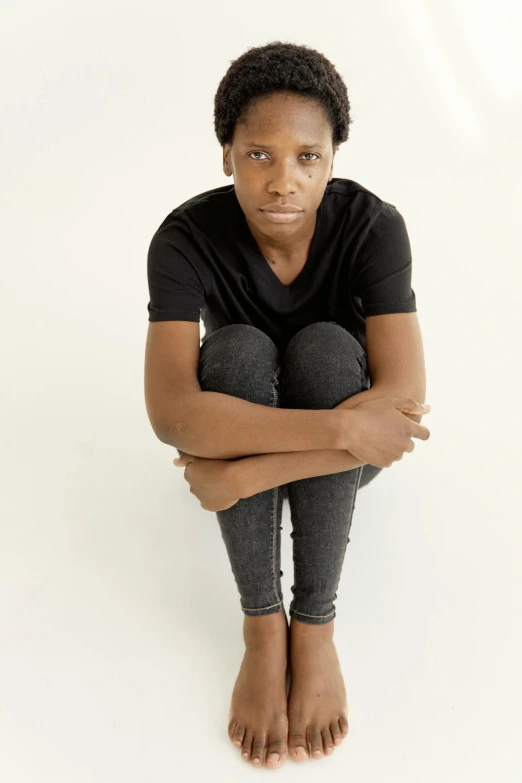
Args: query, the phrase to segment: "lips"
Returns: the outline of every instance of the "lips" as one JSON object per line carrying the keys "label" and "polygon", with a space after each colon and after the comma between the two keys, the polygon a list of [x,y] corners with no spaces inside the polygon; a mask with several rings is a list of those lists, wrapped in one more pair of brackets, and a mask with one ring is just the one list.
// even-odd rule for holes
{"label": "lips", "polygon": [[274,224],[287,224],[295,222],[299,220],[301,214],[305,214],[301,210],[289,212],[287,211],[277,211],[261,210],[264,219]]}
{"label": "lips", "polygon": [[268,205],[260,209],[263,211],[281,213],[292,213],[301,212],[301,209],[293,205]]}

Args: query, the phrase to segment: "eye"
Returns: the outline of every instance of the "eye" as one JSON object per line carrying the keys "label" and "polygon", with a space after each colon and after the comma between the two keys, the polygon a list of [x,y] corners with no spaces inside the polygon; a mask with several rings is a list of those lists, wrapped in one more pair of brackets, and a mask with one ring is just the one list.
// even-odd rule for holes
{"label": "eye", "polygon": [[[266,154],[260,151],[254,151],[250,153],[249,152],[248,156],[254,155],[264,155]],[[318,154],[313,153],[309,152],[308,153],[304,153],[304,155],[312,155],[316,157],[314,158],[319,158]],[[260,158],[256,158],[253,160],[261,160]]]}

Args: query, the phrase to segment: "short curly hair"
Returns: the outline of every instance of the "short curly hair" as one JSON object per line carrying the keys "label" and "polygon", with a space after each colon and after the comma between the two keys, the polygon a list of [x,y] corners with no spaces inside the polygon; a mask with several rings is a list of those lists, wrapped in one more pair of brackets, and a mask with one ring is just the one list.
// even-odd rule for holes
{"label": "short curly hair", "polygon": [[321,53],[305,45],[275,41],[262,46],[252,47],[232,62],[219,84],[214,101],[214,128],[220,145],[231,144],[236,124],[245,120],[250,106],[259,97],[280,91],[286,91],[314,99],[323,105],[332,127],[332,144],[337,146],[348,139],[351,121],[350,104],[345,83],[332,63]]}

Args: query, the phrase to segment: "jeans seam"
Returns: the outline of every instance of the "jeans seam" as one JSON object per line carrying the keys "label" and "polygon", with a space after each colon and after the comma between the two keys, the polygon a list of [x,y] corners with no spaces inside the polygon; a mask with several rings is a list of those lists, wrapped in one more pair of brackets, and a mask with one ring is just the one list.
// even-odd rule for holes
{"label": "jeans seam", "polygon": [[348,521],[347,527],[346,540],[343,557],[339,573],[338,581],[334,591],[336,595],[340,582],[348,545],[350,541],[350,537],[349,537],[352,525],[355,507],[355,502],[358,491],[363,469],[364,466],[360,466],[356,469],[358,472],[357,479],[355,485],[354,492],[354,496]]}
{"label": "jeans seam", "polygon": [[[271,563],[273,580],[273,585],[274,593],[278,599],[278,603],[282,605],[283,599],[277,589],[276,562],[276,540],[278,523],[277,520],[277,515],[279,492],[280,487],[274,487],[273,492],[272,519],[271,559]],[[281,367],[278,364],[274,377],[272,385],[272,394],[271,407],[278,407],[278,393],[277,388],[278,382],[278,378]]]}

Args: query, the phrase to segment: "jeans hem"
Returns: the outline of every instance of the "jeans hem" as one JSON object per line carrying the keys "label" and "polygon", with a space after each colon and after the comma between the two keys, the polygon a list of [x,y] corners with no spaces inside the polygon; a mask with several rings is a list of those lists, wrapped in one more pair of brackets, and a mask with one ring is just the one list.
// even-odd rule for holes
{"label": "jeans hem", "polygon": [[321,615],[319,616],[302,613],[296,610],[291,608],[289,611],[290,616],[299,621],[304,623],[313,624],[325,624],[332,621],[336,615],[336,611],[334,610],[327,615]]}
{"label": "jeans hem", "polygon": [[283,608],[283,603],[284,602],[280,601],[276,603],[266,607],[260,608],[251,608],[241,607],[244,614],[248,616],[253,616],[266,614],[275,613],[279,611]]}

